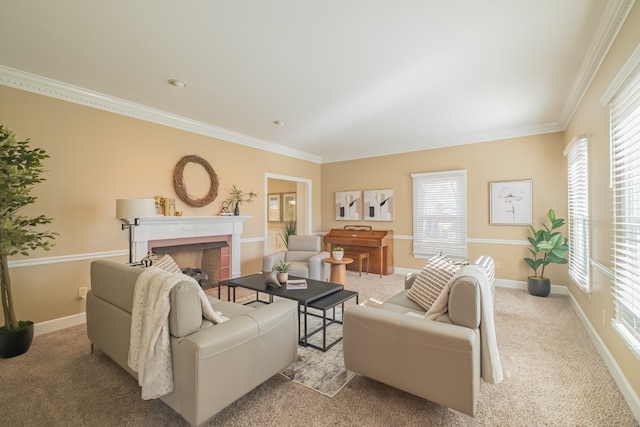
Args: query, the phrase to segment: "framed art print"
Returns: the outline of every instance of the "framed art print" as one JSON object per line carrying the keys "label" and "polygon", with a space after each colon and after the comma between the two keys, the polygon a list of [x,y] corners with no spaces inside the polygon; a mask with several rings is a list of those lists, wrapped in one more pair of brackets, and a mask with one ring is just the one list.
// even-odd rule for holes
{"label": "framed art print", "polygon": [[364,192],[365,220],[376,221],[392,221],[394,212],[394,200],[393,195],[394,193],[392,189],[386,189],[384,190],[365,190]]}
{"label": "framed art print", "polygon": [[490,182],[490,225],[527,225],[531,224],[532,218],[532,180],[520,180],[518,181],[508,181]]}
{"label": "framed art print", "polygon": [[268,222],[280,222],[281,220],[280,193],[268,194]]}
{"label": "framed art print", "polygon": [[356,221],[362,219],[361,212],[361,191],[348,191],[344,192],[335,192],[335,220],[345,220]]}

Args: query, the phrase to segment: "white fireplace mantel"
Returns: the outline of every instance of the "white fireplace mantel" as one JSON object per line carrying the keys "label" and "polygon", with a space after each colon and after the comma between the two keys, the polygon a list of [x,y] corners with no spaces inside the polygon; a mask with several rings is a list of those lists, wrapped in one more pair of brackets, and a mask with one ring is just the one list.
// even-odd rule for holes
{"label": "white fireplace mantel", "polygon": [[231,236],[231,273],[233,278],[241,275],[241,247],[240,240],[243,229],[243,223],[251,216],[159,216],[148,218],[139,218],[139,226],[132,226],[132,241],[134,261],[140,260],[147,254],[150,241],[160,240],[179,239],[213,236]]}

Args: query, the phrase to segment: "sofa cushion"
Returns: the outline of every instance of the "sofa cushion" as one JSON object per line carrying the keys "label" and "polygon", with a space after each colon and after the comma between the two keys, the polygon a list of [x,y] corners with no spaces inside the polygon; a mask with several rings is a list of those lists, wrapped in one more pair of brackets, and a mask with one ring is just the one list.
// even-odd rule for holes
{"label": "sofa cushion", "polygon": [[436,300],[440,295],[456,272],[463,264],[454,262],[445,255],[441,253],[429,259],[423,269],[416,278],[413,284],[407,294],[408,298],[412,300],[428,311]]}
{"label": "sofa cushion", "polygon": [[199,330],[203,321],[202,309],[198,295],[197,285],[189,281],[182,281],[173,287],[169,295],[171,307],[169,315],[169,330],[171,335],[178,338],[187,336]]}
{"label": "sofa cushion", "polygon": [[309,258],[317,254],[319,252],[307,251],[289,251],[285,253],[286,262],[303,262],[308,263]]}

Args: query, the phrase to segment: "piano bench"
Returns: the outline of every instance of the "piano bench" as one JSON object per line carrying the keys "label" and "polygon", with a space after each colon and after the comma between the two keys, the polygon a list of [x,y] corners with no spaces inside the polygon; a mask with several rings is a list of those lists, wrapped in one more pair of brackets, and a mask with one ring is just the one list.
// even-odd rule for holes
{"label": "piano bench", "polygon": [[359,276],[361,277],[363,269],[362,270],[363,264],[363,260],[367,260],[367,266],[366,273],[369,274],[369,252],[352,252],[345,249],[344,257],[350,258],[358,262]]}

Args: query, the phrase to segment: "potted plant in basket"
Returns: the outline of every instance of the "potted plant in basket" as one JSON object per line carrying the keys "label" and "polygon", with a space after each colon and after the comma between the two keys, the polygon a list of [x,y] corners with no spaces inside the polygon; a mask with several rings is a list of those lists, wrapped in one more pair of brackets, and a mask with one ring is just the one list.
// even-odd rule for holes
{"label": "potted plant in basket", "polygon": [[288,272],[289,272],[291,268],[291,264],[290,263],[286,263],[284,260],[280,260],[279,263],[274,266],[274,269],[278,272],[277,277],[279,283],[285,283],[288,279]]}
{"label": "potted plant in basket", "polygon": [[[537,230],[531,225],[529,226],[532,236],[528,237],[531,246],[529,249],[534,258],[524,258],[525,262],[533,269],[534,274],[528,277],[528,290],[531,295],[546,297],[550,294],[550,279],[544,276],[544,271],[546,266],[552,263],[561,264],[567,264],[568,260],[565,257],[569,249],[567,238],[563,237],[559,231],[554,231],[564,225],[565,220],[561,218],[556,218],[555,213],[553,209],[549,209],[547,216],[550,222],[550,226],[542,223],[543,228]],[[538,269],[541,267],[540,275],[538,275]]]}
{"label": "potted plant in basket", "polygon": [[15,135],[5,126],[0,124],[0,290],[4,319],[4,326],[0,327],[0,357],[7,358],[25,353],[32,343],[34,326],[32,321],[18,321],[15,314],[8,264],[8,257],[18,254],[28,255],[28,251],[40,248],[48,251],[53,245],[52,241],[57,233],[34,230],[37,226],[51,223],[51,219],[42,215],[34,217],[23,216],[19,212],[21,208],[35,202],[36,198],[30,195],[33,185],[45,180],[40,175],[45,171],[41,161],[49,157],[43,149],[29,147],[29,139],[22,141],[15,141]]}
{"label": "potted plant in basket", "polygon": [[234,203],[234,215],[238,216],[240,214],[239,207],[242,203],[246,203],[250,204],[257,198],[258,194],[252,191],[245,193],[241,190],[237,189],[236,185],[234,184],[230,192],[230,196],[227,200],[228,204]]}

